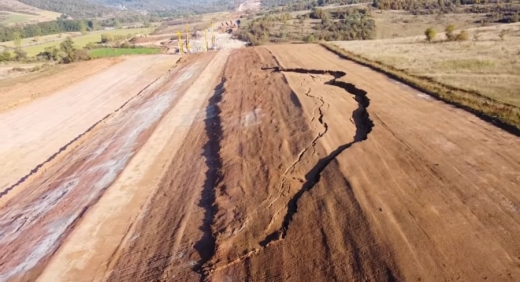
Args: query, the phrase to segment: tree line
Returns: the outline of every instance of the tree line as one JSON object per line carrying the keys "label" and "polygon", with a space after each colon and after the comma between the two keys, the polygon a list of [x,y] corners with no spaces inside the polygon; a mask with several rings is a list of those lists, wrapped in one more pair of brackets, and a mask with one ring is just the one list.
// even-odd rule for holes
{"label": "tree line", "polygon": [[3,42],[15,40],[19,38],[28,38],[60,33],[65,32],[74,32],[86,30],[92,30],[99,29],[100,27],[95,20],[84,21],[80,20],[64,20],[60,18],[55,21],[44,22],[26,25],[24,26],[19,25],[17,26],[0,26],[0,42]]}
{"label": "tree line", "polygon": [[[253,20],[247,25],[241,26],[238,35],[239,39],[250,42],[253,45],[259,45],[268,42],[281,42],[291,40],[313,42],[319,40],[329,41],[336,40],[363,40],[372,39],[376,29],[376,25],[371,15],[370,10],[353,8],[333,10],[332,12],[318,8],[314,8],[311,12],[297,17],[295,21],[289,13],[277,15],[269,15]],[[311,31],[304,28],[307,18],[318,19],[322,21],[314,24]],[[293,21],[292,29],[292,34],[289,29],[290,21]]]}
{"label": "tree line", "polygon": [[333,4],[340,5],[344,5],[362,3],[369,3],[371,0],[262,0],[262,5],[268,8],[272,13],[287,12],[295,11],[310,10],[314,8]]}
{"label": "tree line", "polygon": [[31,6],[46,10],[53,11],[69,15],[76,19],[102,17],[113,13],[117,10],[105,6],[93,3],[89,1],[81,0],[18,0],[21,2]]}

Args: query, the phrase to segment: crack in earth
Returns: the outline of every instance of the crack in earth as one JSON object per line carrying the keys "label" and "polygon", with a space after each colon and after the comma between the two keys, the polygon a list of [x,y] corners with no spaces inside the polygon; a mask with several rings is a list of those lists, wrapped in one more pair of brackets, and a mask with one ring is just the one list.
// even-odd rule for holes
{"label": "crack in earth", "polygon": [[[288,69],[277,67],[271,69],[275,72],[289,72],[307,74],[325,74],[332,75],[334,78],[324,84],[339,87],[351,94],[355,96],[355,99],[358,103],[358,108],[353,112],[352,119],[356,127],[356,133],[354,137],[354,141],[344,144],[340,146],[330,154],[324,158],[320,159],[317,163],[305,176],[306,181],[299,190],[289,201],[287,205],[287,212],[284,218],[282,225],[279,229],[268,235],[260,244],[263,248],[272,243],[282,239],[286,236],[289,226],[298,210],[298,202],[305,192],[309,191],[320,181],[322,173],[329,164],[341,153],[356,143],[366,140],[373,127],[373,123],[367,110],[370,104],[370,100],[366,95],[366,91],[359,89],[352,84],[337,80],[347,75],[341,71],[317,70],[310,70],[297,68],[293,69]],[[320,107],[320,113],[319,122],[324,125],[326,129],[322,136],[327,132],[328,126],[323,120],[323,114]],[[314,147],[317,142],[313,142]]]}
{"label": "crack in earth", "polygon": [[[343,152],[355,144],[367,140],[368,136],[371,132],[374,125],[367,110],[370,105],[370,100],[367,96],[367,92],[358,88],[353,84],[337,80],[346,76],[346,73],[341,71],[303,69],[299,68],[290,69],[278,67],[272,68],[262,68],[262,70],[271,70],[274,72],[288,72],[306,74],[333,75],[333,79],[324,83],[324,84],[338,87],[353,95],[358,104],[358,108],[353,111],[351,119],[356,127],[355,137],[353,141],[339,146],[327,156],[319,160],[309,172],[305,176],[305,181],[296,194],[291,198],[286,206],[287,211],[284,217],[281,227],[267,236],[259,244],[261,248],[256,248],[224,264],[208,266],[205,271],[208,275],[215,271],[224,269],[251,257],[266,248],[270,245],[281,241],[285,238],[295,215],[298,211],[298,202],[302,196],[313,188],[319,183],[322,173],[328,166],[332,162]],[[281,186],[283,188],[288,172],[293,169],[302,159],[304,153],[308,151],[311,147],[314,148],[317,143],[318,139],[322,138],[328,131],[328,126],[323,117],[323,107],[325,104],[323,97],[311,96],[309,90],[305,95],[315,99],[319,99],[322,103],[317,108],[319,111],[318,119],[319,123],[323,125],[324,131],[320,132],[313,140],[298,156],[295,162],[285,171]],[[313,112],[313,120],[316,118]]]}

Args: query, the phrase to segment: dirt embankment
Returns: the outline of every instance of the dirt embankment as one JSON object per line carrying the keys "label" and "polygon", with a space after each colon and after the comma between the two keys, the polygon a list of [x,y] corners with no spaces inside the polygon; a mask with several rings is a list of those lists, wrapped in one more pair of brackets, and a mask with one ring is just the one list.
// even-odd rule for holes
{"label": "dirt embankment", "polygon": [[[170,279],[221,281],[231,278],[258,281],[273,280],[318,281],[341,280],[372,280],[376,281],[466,279],[516,279],[520,274],[517,264],[519,246],[514,235],[520,231],[518,209],[520,197],[514,189],[520,181],[518,137],[507,134],[466,112],[452,108],[359,65],[340,59],[320,46],[276,46],[235,51],[227,63],[220,83],[207,105],[205,124],[194,125],[182,147],[185,153],[177,156],[181,164],[190,163],[189,169],[172,162],[170,177],[164,178],[154,202],[159,203],[146,212],[148,217],[157,221],[145,220],[139,230],[154,230],[146,239],[123,251],[125,259],[116,265],[110,280],[119,281],[136,276],[146,279],[166,281]],[[138,267],[145,260],[148,267]]]}
{"label": "dirt embankment", "polygon": [[[229,279],[244,281],[414,281],[465,280],[516,281],[520,279],[520,246],[516,234],[520,233],[520,138],[507,133],[469,113],[442,103],[367,68],[342,59],[318,45],[264,46],[190,56],[181,68],[170,73],[159,91],[145,92],[80,144],[74,152],[66,155],[67,161],[56,163],[39,175],[32,189],[23,191],[2,209],[0,243],[7,254],[0,257],[0,277],[34,278],[41,272],[40,281],[129,281],[225,281]],[[26,256],[36,249],[41,261],[33,266],[35,256]],[[69,234],[65,239],[55,234]],[[77,206],[87,208],[81,213]]]}

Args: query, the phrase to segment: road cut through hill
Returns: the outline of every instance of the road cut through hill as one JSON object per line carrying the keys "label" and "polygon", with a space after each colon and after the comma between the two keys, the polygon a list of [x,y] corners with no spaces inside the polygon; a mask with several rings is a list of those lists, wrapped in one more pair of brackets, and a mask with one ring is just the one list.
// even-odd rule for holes
{"label": "road cut through hill", "polygon": [[498,280],[513,281],[520,279],[520,189],[520,138],[505,132],[471,114],[438,101],[369,69],[341,58],[317,45],[278,45],[223,51],[186,57],[175,70],[159,79],[157,86],[146,90],[77,142],[75,149],[65,152],[40,174],[31,176],[26,187],[2,207],[0,243],[7,253],[0,258],[0,277],[5,280],[84,281],[378,281]]}

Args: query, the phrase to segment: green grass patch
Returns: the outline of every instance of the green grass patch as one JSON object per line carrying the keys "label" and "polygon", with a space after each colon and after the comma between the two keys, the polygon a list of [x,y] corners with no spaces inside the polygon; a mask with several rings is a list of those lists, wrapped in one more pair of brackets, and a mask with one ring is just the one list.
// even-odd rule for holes
{"label": "green grass patch", "polygon": [[10,24],[25,23],[30,21],[30,19],[27,15],[14,13],[7,13],[4,15],[2,15],[3,21],[2,19],[2,24],[8,25]]}
{"label": "green grass patch", "polygon": [[[76,47],[79,48],[85,47],[90,42],[96,43],[101,42],[101,34],[120,35],[126,35],[130,34],[134,35],[139,34],[148,34],[152,32],[154,28],[139,28],[137,29],[128,29],[106,30],[93,32],[88,34],[74,37],[72,37]],[[44,51],[46,47],[58,46],[66,37],[64,34],[58,41],[48,42],[32,46],[22,47],[28,54],[28,56],[34,56]]]}
{"label": "green grass patch", "polygon": [[428,94],[438,99],[466,110],[485,120],[489,121],[503,129],[515,135],[520,135],[520,107],[492,99],[477,92],[469,91],[440,83],[428,78],[415,76],[389,65],[376,61],[371,60],[341,48],[335,45],[327,43],[320,43],[323,47],[345,59],[350,60],[380,72],[391,78],[406,84],[418,90]]}
{"label": "green grass patch", "polygon": [[153,54],[157,54],[161,51],[160,49],[148,48],[130,48],[126,49],[124,48],[102,48],[100,49],[96,49],[89,51],[89,55],[94,58],[111,57],[116,57],[126,55],[138,55]]}
{"label": "green grass patch", "polygon": [[489,60],[469,59],[458,59],[454,60],[446,60],[435,63],[437,67],[444,70],[448,70],[451,72],[463,71],[465,70],[475,72],[480,72],[489,70],[495,68],[496,65],[495,62]]}

